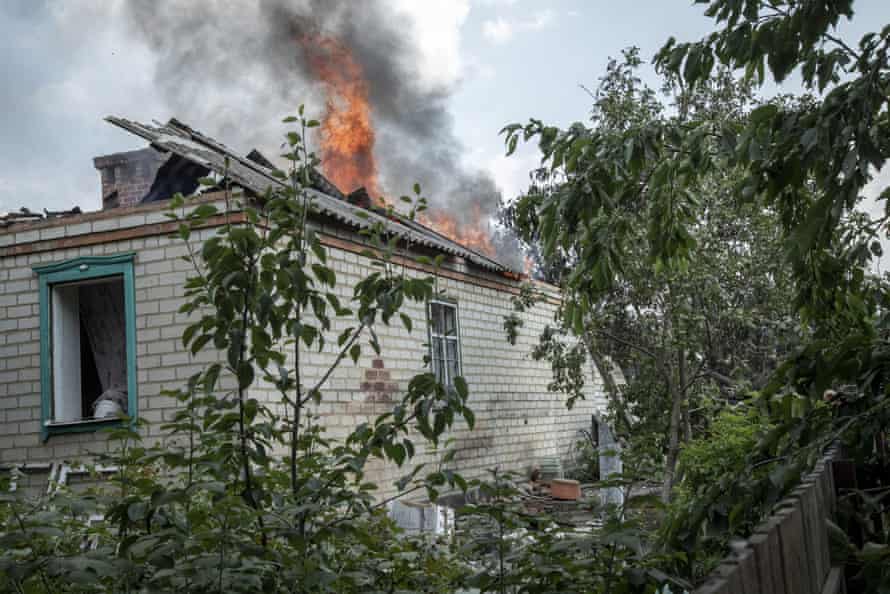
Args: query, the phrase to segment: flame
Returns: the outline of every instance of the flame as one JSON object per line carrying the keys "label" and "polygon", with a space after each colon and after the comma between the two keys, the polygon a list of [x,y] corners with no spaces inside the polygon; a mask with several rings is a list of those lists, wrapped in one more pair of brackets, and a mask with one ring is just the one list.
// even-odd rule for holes
{"label": "flame", "polygon": [[483,214],[479,205],[473,204],[473,224],[462,224],[443,210],[431,210],[424,213],[419,217],[421,223],[430,227],[439,233],[467,247],[471,248],[492,258],[496,256],[496,250],[491,239],[491,234]]}
{"label": "flame", "polygon": [[[376,204],[386,206],[378,177],[378,170],[374,152],[375,140],[367,82],[363,68],[354,58],[350,49],[339,40],[319,33],[301,35],[298,41],[314,74],[323,85],[327,96],[325,115],[321,121],[321,165],[324,175],[342,191],[350,192],[361,187],[366,189]],[[446,237],[491,257],[496,254],[487,222],[479,206],[474,204],[474,221],[471,225],[462,224],[442,210],[430,210],[420,217],[420,221]]]}
{"label": "flame", "polygon": [[327,97],[326,111],[321,123],[321,164],[324,175],[342,191],[350,192],[363,186],[375,201],[382,196],[378,180],[377,164],[374,153],[375,134],[371,118],[371,107],[368,95],[368,87],[362,67],[357,63],[348,47],[336,39],[318,34],[300,36],[299,41],[314,75],[323,83]]}

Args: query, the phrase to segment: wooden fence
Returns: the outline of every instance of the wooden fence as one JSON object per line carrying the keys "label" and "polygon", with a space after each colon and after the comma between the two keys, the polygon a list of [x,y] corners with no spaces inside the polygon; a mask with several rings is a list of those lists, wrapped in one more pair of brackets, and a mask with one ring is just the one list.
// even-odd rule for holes
{"label": "wooden fence", "polygon": [[746,543],[722,562],[695,594],[838,594],[844,592],[843,571],[831,565],[826,519],[835,517],[836,493],[833,465],[838,450],[832,449],[826,454],[809,474],[804,477],[800,485],[774,508],[774,513],[757,527]]}

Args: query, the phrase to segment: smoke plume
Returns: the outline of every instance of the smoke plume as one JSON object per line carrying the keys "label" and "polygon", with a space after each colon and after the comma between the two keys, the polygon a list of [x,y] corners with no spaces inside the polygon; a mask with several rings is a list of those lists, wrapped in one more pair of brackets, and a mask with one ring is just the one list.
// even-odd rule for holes
{"label": "smoke plume", "polygon": [[[134,0],[126,4],[129,24],[157,55],[156,83],[176,116],[242,149],[256,146],[275,155],[281,133],[278,121],[302,102],[315,113],[323,112],[331,91],[319,77],[316,44],[328,39],[347,49],[365,77],[373,129],[373,145],[380,190],[392,199],[409,192],[415,181],[421,183],[432,207],[453,218],[458,229],[465,226],[487,227],[498,210],[500,194],[489,174],[464,168],[459,157],[463,148],[456,136],[447,104],[451,89],[423,85],[418,50],[409,40],[410,19],[382,6],[378,0],[273,0],[251,3],[228,0]],[[494,242],[500,260],[509,265],[520,266],[515,243],[500,237]],[[356,189],[344,186],[345,193]]]}

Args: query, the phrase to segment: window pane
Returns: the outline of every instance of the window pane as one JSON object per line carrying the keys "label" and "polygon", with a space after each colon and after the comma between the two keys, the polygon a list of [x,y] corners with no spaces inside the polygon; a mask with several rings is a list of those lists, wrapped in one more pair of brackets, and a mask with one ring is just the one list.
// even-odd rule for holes
{"label": "window pane", "polygon": [[458,346],[456,340],[447,340],[446,345],[446,356],[449,375],[449,385],[454,385],[454,377],[461,375],[458,353]]}
{"label": "window pane", "polygon": [[52,287],[52,335],[53,421],[70,421],[82,418],[81,393],[81,330],[79,312],[79,291],[76,285]]}
{"label": "window pane", "polygon": [[442,316],[442,305],[437,303],[432,303],[430,306],[431,327],[433,335],[434,334],[442,335],[444,331]]}
{"label": "window pane", "polygon": [[435,376],[437,381],[441,383],[444,381],[444,367],[442,359],[435,359],[432,364],[433,370]]}
{"label": "window pane", "polygon": [[448,364],[449,374],[449,386],[454,386],[454,378],[462,374],[461,373],[459,367],[459,362],[456,360],[449,360]]}
{"label": "window pane", "polygon": [[456,307],[452,306],[443,306],[444,328],[444,333],[449,336],[456,336],[457,332],[456,321]]}
{"label": "window pane", "polygon": [[432,351],[431,366],[433,372],[439,382],[442,382],[444,377],[444,355],[441,343],[441,339],[433,338],[431,342]]}
{"label": "window pane", "polygon": [[458,348],[456,340],[446,340],[446,358],[450,361],[458,361]]}
{"label": "window pane", "polygon": [[441,339],[437,338],[433,338],[431,341],[431,347],[432,351],[431,353],[431,357],[433,361],[440,359],[444,356],[442,352]]}

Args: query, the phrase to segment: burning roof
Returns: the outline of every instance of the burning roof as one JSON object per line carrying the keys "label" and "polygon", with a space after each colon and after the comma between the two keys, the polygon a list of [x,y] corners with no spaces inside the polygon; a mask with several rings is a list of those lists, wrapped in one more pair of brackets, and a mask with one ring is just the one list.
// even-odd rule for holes
{"label": "burning roof", "polygon": [[[229,177],[232,182],[257,195],[263,195],[268,188],[283,184],[280,180],[272,175],[270,164],[257,153],[241,156],[221,143],[174,119],[165,124],[149,125],[110,115],[105,120],[147,140],[155,148],[175,155],[199,166]],[[312,195],[316,208],[322,213],[355,228],[365,228],[380,221],[387,231],[411,243],[463,258],[476,265],[490,271],[520,273],[484,254],[467,247],[418,222],[399,217],[395,219],[384,216],[373,208],[369,209],[348,201],[341,191],[319,174],[313,188],[308,190]]]}

